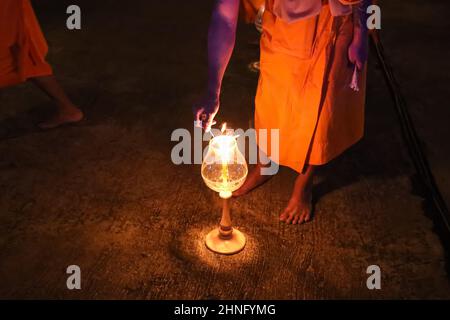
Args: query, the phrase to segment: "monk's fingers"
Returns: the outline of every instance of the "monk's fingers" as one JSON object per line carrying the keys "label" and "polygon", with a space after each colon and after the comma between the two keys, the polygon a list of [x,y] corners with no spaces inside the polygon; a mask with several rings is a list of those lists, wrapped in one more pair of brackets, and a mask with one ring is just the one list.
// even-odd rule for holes
{"label": "monk's fingers", "polygon": [[360,73],[362,71],[364,64],[362,61],[358,60],[356,62],[357,69]]}
{"label": "monk's fingers", "polygon": [[358,72],[361,72],[363,69],[365,63],[363,59],[356,54],[350,52],[348,57],[350,64],[354,67],[356,66]]}
{"label": "monk's fingers", "polygon": [[209,118],[207,113],[203,112],[200,116],[200,118],[202,122],[203,129],[207,130],[209,123]]}
{"label": "monk's fingers", "polygon": [[354,54],[352,50],[349,49],[348,54],[348,61],[349,61],[351,65],[355,65],[356,63],[356,59]]}
{"label": "monk's fingers", "polygon": [[196,124],[197,123],[202,123],[200,122],[204,121],[202,116],[204,113],[204,108],[196,108],[198,109],[194,109],[195,117]]}
{"label": "monk's fingers", "polygon": [[207,122],[206,120],[205,123],[204,121],[205,125],[204,128],[206,132],[209,132],[210,131],[212,126],[216,124],[216,122],[213,118],[209,117]]}

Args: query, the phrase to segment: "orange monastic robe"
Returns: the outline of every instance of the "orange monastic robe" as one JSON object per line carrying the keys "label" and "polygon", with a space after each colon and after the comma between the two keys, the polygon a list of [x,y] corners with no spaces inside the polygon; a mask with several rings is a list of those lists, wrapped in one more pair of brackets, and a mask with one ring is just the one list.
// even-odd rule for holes
{"label": "orange monastic robe", "polygon": [[20,83],[32,77],[43,76],[52,74],[52,70],[49,64],[44,60],[48,50],[46,41],[43,35],[29,0],[0,0],[0,88]]}
{"label": "orange monastic robe", "polygon": [[243,17],[246,23],[252,23],[254,22],[259,9],[265,4],[265,0],[243,0],[241,1],[243,12]]}
{"label": "orange monastic robe", "polygon": [[267,143],[258,142],[261,149],[275,161],[282,165],[288,166],[301,173],[305,164],[320,165],[331,160],[362,138],[364,129],[364,114],[366,70],[362,72],[359,78],[360,92],[353,91],[350,87],[354,66],[349,63],[347,51],[353,37],[353,24],[352,15],[332,17],[328,4],[323,6],[319,15],[290,23],[280,20],[272,11],[273,0],[267,0],[265,13],[263,17],[263,32],[261,40],[261,53],[260,76],[256,98],[255,123],[256,129],[279,129],[279,158],[274,160],[274,153],[271,147],[270,135]]}

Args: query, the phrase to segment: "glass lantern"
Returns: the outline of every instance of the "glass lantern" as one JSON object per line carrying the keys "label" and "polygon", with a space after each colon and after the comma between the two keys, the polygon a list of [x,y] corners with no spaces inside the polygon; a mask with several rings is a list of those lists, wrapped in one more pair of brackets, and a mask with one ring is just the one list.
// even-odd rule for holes
{"label": "glass lantern", "polygon": [[248,168],[245,158],[238,148],[236,137],[227,130],[226,133],[215,137],[210,141],[206,155],[203,161],[201,171],[202,177],[208,187],[214,191],[218,192],[223,202],[222,217],[219,227],[211,231],[206,238],[206,246],[214,252],[224,254],[234,254],[239,252],[244,248],[246,241],[245,237],[243,233],[233,228],[231,224],[230,203],[232,192],[240,188],[244,183],[248,173]]}

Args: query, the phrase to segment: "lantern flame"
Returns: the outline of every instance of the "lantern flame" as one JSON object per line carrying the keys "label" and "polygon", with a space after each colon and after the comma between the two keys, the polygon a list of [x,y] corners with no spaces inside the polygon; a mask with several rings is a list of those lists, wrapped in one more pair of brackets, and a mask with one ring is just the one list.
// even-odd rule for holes
{"label": "lantern flame", "polygon": [[226,122],[225,124],[224,122],[221,128],[222,135],[224,132],[226,132],[227,126]]}

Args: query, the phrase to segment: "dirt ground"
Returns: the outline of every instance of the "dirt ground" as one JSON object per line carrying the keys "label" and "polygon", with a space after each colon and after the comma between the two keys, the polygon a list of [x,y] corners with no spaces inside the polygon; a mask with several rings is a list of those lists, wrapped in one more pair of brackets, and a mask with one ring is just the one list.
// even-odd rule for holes
{"label": "dirt ground", "polygon": [[[64,87],[85,112],[88,119],[79,125],[43,132],[34,126],[49,110],[49,101],[29,83],[0,91],[0,298],[177,299],[261,299],[450,298],[445,252],[414,181],[415,172],[403,141],[390,96],[374,56],[370,57],[366,115],[366,134],[363,140],[330,164],[321,168],[315,183],[315,215],[312,222],[301,226],[284,226],[276,219],[286,204],[295,176],[293,171],[284,168],[278,175],[252,194],[232,201],[234,224],[248,237],[248,245],[240,254],[228,257],[213,254],[204,247],[204,235],[217,225],[220,215],[220,199],[203,184],[198,165],[177,166],[171,163],[170,152],[175,143],[169,140],[174,128],[192,128],[191,106],[198,98],[205,81],[205,46],[211,1],[183,1],[167,0],[156,5],[150,1],[138,0],[127,6],[121,1],[76,1],[83,11],[82,31],[68,31],[65,27],[67,1],[43,0],[35,6],[50,45],[49,59]],[[247,128],[252,117],[257,75],[248,70],[248,63],[258,58],[256,30],[243,24],[239,29],[236,51],[224,82],[222,109],[217,121],[225,121],[233,128]],[[73,264],[81,266],[82,290],[69,291],[66,286],[66,267]],[[366,268],[371,265],[379,265],[382,273],[382,290],[368,290]],[[391,50],[394,35],[388,35],[386,49]],[[401,59],[401,49],[394,47],[395,60]],[[423,119],[421,126],[433,132]],[[416,73],[411,78],[424,78]]]}

